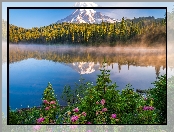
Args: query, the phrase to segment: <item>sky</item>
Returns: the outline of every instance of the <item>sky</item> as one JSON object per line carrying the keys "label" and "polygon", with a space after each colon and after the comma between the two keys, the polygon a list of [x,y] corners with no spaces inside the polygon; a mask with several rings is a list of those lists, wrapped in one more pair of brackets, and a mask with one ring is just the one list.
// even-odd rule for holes
{"label": "sky", "polygon": [[[28,28],[46,26],[50,24],[54,23],[59,20],[64,18],[69,15],[75,11],[72,9],[65,9],[67,10],[60,9],[52,10],[54,9],[49,9],[43,10],[39,9],[25,9],[21,10],[17,9],[10,9],[9,16],[9,23],[18,26],[26,28]],[[145,10],[125,10],[121,9],[123,10],[100,10],[103,14],[116,19],[121,19],[122,17],[126,17],[130,18],[144,16],[154,16],[155,18],[159,18],[164,17],[165,11],[166,10],[149,10],[151,9]],[[7,7],[71,7],[76,3],[74,2],[24,2],[2,2],[2,19],[7,20]],[[167,7],[167,12],[171,12],[174,7],[174,2],[167,3],[167,2],[130,2],[94,2],[97,4],[104,7],[111,7],[109,6],[116,7]]]}
{"label": "sky", "polygon": [[26,28],[37,27],[46,26],[53,23],[57,22],[60,19],[62,19],[67,16],[73,13],[74,9],[56,9],[10,9],[9,14],[9,23],[14,25]]}
{"label": "sky", "polygon": [[[59,20],[64,18],[69,15],[75,11],[75,9],[10,9],[9,12],[9,23],[14,25],[26,28],[39,27],[46,26],[53,23],[57,22]],[[112,18],[119,19],[119,21],[122,17],[135,18],[133,17],[148,16],[154,16],[157,18],[164,18],[164,15],[166,10],[164,9],[109,9],[111,10],[105,9],[100,9],[99,11],[105,15],[106,15]]]}

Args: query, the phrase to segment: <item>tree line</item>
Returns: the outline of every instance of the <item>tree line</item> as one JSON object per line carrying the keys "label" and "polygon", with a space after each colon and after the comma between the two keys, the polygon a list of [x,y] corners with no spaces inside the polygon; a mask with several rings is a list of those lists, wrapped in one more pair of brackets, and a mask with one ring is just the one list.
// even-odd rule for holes
{"label": "tree line", "polygon": [[143,40],[147,40],[147,43],[152,44],[156,42],[157,41],[161,42],[166,40],[166,19],[156,19],[153,17],[143,17],[135,18],[132,20],[126,19],[123,17],[121,21],[121,22],[110,23],[106,22],[102,22],[99,24],[77,23],[65,23],[67,22],[51,24],[47,26],[41,27],[34,27],[30,29],[27,29],[10,24],[9,25],[9,42],[12,43],[31,43],[52,44],[56,44],[60,43],[61,44],[65,43],[72,44],[82,44],[91,45],[89,44],[96,45],[107,44],[114,45],[120,43],[126,44],[127,43],[136,42],[140,42],[143,38]]}

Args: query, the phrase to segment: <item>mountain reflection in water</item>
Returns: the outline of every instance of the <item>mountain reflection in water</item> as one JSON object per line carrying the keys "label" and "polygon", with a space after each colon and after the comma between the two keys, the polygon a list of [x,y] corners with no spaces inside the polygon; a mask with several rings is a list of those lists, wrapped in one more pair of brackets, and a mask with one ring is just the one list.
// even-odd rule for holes
{"label": "mountain reflection in water", "polygon": [[104,57],[108,64],[109,65],[113,65],[114,63],[118,63],[118,67],[119,71],[121,70],[121,66],[123,65],[127,65],[129,70],[130,65],[135,66],[151,66],[155,67],[157,77],[158,75],[159,77],[159,71],[161,66],[163,69],[163,71],[166,67],[166,49],[164,48],[145,48],[141,47],[137,48],[133,48],[113,47],[98,47],[94,48],[94,47],[71,46],[49,45],[10,45],[9,56],[9,62],[12,63],[30,58],[34,58],[38,60],[49,60],[55,62],[60,62],[64,63],[68,65],[77,71],[78,73],[83,74],[88,74],[93,72],[101,66],[104,59]]}

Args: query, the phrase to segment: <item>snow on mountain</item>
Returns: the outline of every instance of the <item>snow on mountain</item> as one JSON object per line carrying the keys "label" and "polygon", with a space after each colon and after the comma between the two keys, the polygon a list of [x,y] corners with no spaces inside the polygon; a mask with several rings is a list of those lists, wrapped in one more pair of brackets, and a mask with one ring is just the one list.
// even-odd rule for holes
{"label": "snow on mountain", "polygon": [[76,71],[81,74],[88,74],[92,73],[100,68],[100,65],[98,64],[93,63],[95,62],[73,62],[75,63],[65,64],[67,65],[74,69]]}
{"label": "snow on mountain", "polygon": [[76,2],[74,6],[75,7],[98,7],[100,5],[95,4],[97,3],[91,2]]}
{"label": "snow on mountain", "polygon": [[[56,22],[59,23],[65,22],[78,23],[101,23],[103,19],[104,22],[108,22],[112,23],[116,21],[115,19],[109,17],[104,15],[99,12],[98,12],[93,9],[76,9],[73,13],[65,18],[58,21]],[[74,6],[77,7],[97,7],[98,5],[92,2],[76,2]]]}

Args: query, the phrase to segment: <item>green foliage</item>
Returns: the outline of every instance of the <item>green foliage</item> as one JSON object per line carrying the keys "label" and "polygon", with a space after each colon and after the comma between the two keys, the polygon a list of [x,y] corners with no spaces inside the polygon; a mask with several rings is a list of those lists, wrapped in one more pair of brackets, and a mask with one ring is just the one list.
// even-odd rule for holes
{"label": "green foliage", "polygon": [[54,93],[54,89],[53,89],[51,84],[49,81],[48,85],[44,91],[42,100],[46,100],[50,102],[51,101],[56,101],[57,100],[55,94]]}
{"label": "green foliage", "polygon": [[166,74],[164,75],[160,75],[162,76],[158,77],[158,81],[153,82],[152,84],[154,84],[154,88],[150,90],[150,97],[153,98],[154,102],[154,107],[155,107],[158,114],[158,118],[157,119],[159,123],[164,123],[166,122],[167,114],[167,86],[166,82],[167,78],[166,79]]}
{"label": "green foliage", "polygon": [[[114,98],[117,98],[117,96],[115,96],[117,93],[117,91],[113,90],[116,88],[116,84],[109,85],[109,83],[112,81],[109,78],[109,74],[107,74],[108,70],[102,69],[101,70],[101,75],[98,75],[97,81],[96,83],[97,85],[95,86],[94,87],[92,83],[88,83],[86,84],[88,87],[85,92],[85,96],[81,101],[78,106],[78,108],[83,110],[83,111],[87,112],[86,118],[89,122],[89,120],[94,123],[100,123],[102,122],[97,122],[103,117],[105,117],[105,119],[107,119],[102,121],[105,122],[107,121],[105,120],[109,120],[106,118],[108,116],[105,114],[98,116],[96,116],[96,112],[101,112],[101,110],[105,107],[101,105],[96,105],[96,102],[100,102],[101,99],[104,99],[108,101],[108,102],[112,100],[112,102]],[[108,93],[114,93],[112,95],[108,96]],[[96,119],[94,118],[95,116],[96,118]],[[106,92],[107,91],[109,92]]]}
{"label": "green foliage", "polygon": [[149,98],[145,98],[140,94],[136,92],[132,89],[130,84],[129,83],[123,91],[122,89],[121,98],[121,103],[122,101],[120,114],[122,117],[121,124],[141,124],[143,121],[143,124],[154,124],[158,123],[153,120],[156,118],[156,115],[154,111],[152,110],[144,110],[144,107],[149,106],[153,106],[149,100],[150,100]]}
{"label": "green foliage", "polygon": [[17,117],[14,111],[11,111],[10,106],[9,108],[9,124],[16,124],[18,121]]}
{"label": "green foliage", "polygon": [[[111,71],[104,69],[105,65],[101,71],[101,75],[98,75],[97,81],[96,82],[96,86],[93,86],[93,84],[87,83],[88,87],[85,93],[85,97],[82,99],[80,103],[75,105],[74,108],[77,107],[81,110],[85,111],[86,115],[85,120],[93,123],[94,124],[147,124],[155,124],[158,122],[155,122],[156,114],[154,110],[144,110],[143,107],[153,107],[153,103],[150,99],[144,100],[144,98],[142,95],[135,92],[134,91],[129,84],[126,87],[120,94],[120,91],[115,89],[119,86],[117,86],[116,83],[112,84],[108,73]],[[116,119],[111,118],[112,113],[113,114],[116,113],[117,117]],[[104,100],[105,104],[102,104],[102,100]],[[108,109],[104,112],[103,109]],[[71,116],[73,115],[71,112]]]}
{"label": "green foliage", "polygon": [[42,106],[42,113],[43,111],[42,117],[44,117],[49,120],[46,121],[49,123],[53,122],[52,123],[54,122],[55,124],[56,120],[55,120],[57,116],[61,116],[57,113],[60,111],[60,105],[59,105],[55,94],[54,93],[54,89],[53,89],[51,84],[49,81],[48,85],[44,91],[42,101],[43,101]]}
{"label": "green foliage", "polygon": [[36,124],[36,119],[39,118],[40,114],[41,111],[35,107],[31,108],[26,108],[25,110],[19,109],[20,110],[16,109],[15,111],[11,111],[10,109],[9,113],[9,124],[15,125],[16,124]]}
{"label": "green foliage", "polygon": [[63,94],[65,101],[69,102],[68,106],[60,109],[59,105],[54,94],[54,91],[51,84],[49,82],[47,87],[44,91],[43,97],[42,99],[43,103],[40,109],[33,108],[23,111],[10,111],[10,124],[92,124],[153,124],[161,124],[165,123],[166,117],[166,105],[164,100],[166,96],[166,75],[159,77],[159,80],[154,82],[155,88],[150,90],[145,98],[140,94],[134,91],[130,84],[126,85],[125,89],[120,92],[117,88],[117,84],[112,82],[109,77],[110,76],[109,72],[111,71],[105,69],[105,62],[101,71],[101,72],[96,81],[96,85],[93,85],[93,83],[85,83],[81,80],[80,84],[76,84],[77,88],[73,91],[69,88],[65,87]]}
{"label": "green foliage", "polygon": [[67,102],[68,105],[72,105],[77,104],[80,102],[81,102],[81,100],[85,95],[84,90],[85,92],[88,87],[88,83],[84,83],[84,79],[81,77],[82,78],[78,81],[81,83],[75,83],[75,85],[76,85],[74,89],[71,88],[71,86],[65,86],[63,90],[63,92],[61,98],[66,102]]}

